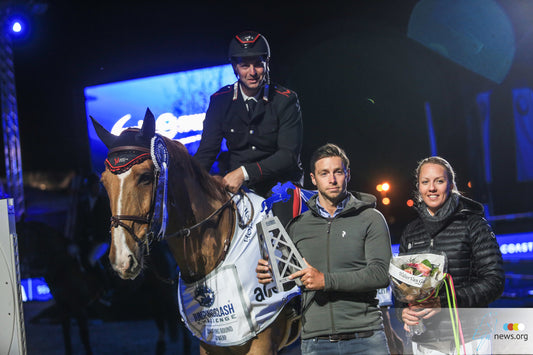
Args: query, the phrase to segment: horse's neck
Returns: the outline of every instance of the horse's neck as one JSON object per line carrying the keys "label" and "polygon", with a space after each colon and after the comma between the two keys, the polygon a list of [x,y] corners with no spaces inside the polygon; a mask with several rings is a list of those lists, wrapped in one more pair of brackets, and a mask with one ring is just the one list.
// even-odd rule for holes
{"label": "horse's neck", "polygon": [[[200,226],[190,230],[190,235],[183,237],[170,238],[169,243],[184,279],[189,281],[201,279],[215,268],[224,252],[224,248],[233,232],[234,222],[233,208],[229,207],[216,214]],[[206,193],[193,181],[189,181],[188,191],[195,191],[188,196],[189,206],[183,206],[181,211],[179,202],[169,207],[169,221],[182,221],[179,225],[173,224],[172,229],[178,230],[183,228],[187,228],[206,219],[218,210],[226,202],[221,200],[215,200]],[[183,215],[189,216],[183,219]],[[173,230],[167,234],[173,234]]]}

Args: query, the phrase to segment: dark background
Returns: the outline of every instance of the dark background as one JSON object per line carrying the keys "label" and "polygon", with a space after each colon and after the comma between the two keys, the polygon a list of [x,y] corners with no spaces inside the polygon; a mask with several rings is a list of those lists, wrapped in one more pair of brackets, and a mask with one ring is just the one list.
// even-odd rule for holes
{"label": "dark background", "polygon": [[[302,1],[232,3],[217,1],[48,1],[45,13],[31,15],[32,30],[30,36],[13,42],[23,170],[25,174],[42,171],[58,173],[72,171],[84,173],[90,170],[83,91],[88,86],[227,63],[227,47],[232,36],[243,30],[252,29],[264,34],[269,41],[272,52],[271,70],[273,80],[297,92],[302,106],[304,125],[304,144],[302,157],[306,170],[311,151],[328,141],[344,147],[351,160],[352,178],[349,189],[379,194],[374,187],[385,180],[391,182],[391,206],[378,205],[388,219],[394,243],[399,240],[399,232],[414,215],[405,203],[413,191],[412,174],[418,160],[431,155],[424,106],[428,102],[433,114],[438,154],[449,160],[456,170],[458,186],[465,194],[491,206],[493,215],[533,211],[533,182],[517,182],[516,175],[512,88],[533,87],[531,68],[533,44],[532,27],[533,4],[527,0],[499,1],[514,27],[516,52],[510,71],[501,83],[496,83],[453,62],[406,36],[411,13],[417,1],[333,1],[310,4]],[[469,124],[476,115],[476,95],[491,91],[491,132],[494,182],[489,186],[484,182],[479,142],[469,129]],[[496,232],[531,231],[533,222],[521,220],[518,227],[495,223]],[[9,2],[15,9],[20,2]],[[311,188],[310,181],[306,178],[306,187]]]}

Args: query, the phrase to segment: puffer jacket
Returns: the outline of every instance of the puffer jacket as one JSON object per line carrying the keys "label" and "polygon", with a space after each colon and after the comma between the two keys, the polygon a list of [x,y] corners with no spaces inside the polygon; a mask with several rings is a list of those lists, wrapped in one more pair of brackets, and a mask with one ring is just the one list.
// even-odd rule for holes
{"label": "puffer jacket", "polygon": [[390,238],[387,224],[382,214],[375,209],[376,198],[369,194],[354,192],[342,212],[333,218],[324,218],[318,213],[316,201],[317,194],[308,201],[309,210],[292,220],[287,229],[288,233],[299,251],[309,264],[324,273],[325,289],[320,291],[303,291],[303,322],[302,339],[341,333],[358,332],[383,329],[381,314],[376,296],[377,289],[388,286],[388,266],[391,255]]}
{"label": "puffer jacket", "polygon": [[[505,278],[501,253],[494,234],[491,227],[483,216],[483,206],[477,202],[453,192],[445,205],[443,213],[432,216],[427,212],[427,208],[423,202],[417,208],[418,218],[407,226],[402,236],[400,246],[400,253],[419,253],[429,251],[443,251],[447,257],[447,271],[452,277],[455,288],[458,308],[473,308],[486,307],[503,293]],[[427,330],[419,336],[413,336],[412,340],[418,343],[429,343],[439,340],[448,340],[453,339],[453,331],[449,313],[445,308],[449,307],[444,286],[439,294],[442,311],[435,316],[424,320]],[[474,319],[469,319],[462,322],[465,340],[479,328],[480,324]],[[400,303],[398,314],[401,320],[401,309],[407,305]]]}

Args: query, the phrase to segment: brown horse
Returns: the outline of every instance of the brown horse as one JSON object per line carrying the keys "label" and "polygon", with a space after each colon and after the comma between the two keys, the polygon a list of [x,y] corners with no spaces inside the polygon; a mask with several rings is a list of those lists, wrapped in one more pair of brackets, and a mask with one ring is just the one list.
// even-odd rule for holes
{"label": "brown horse", "polygon": [[[144,266],[143,260],[150,250],[150,244],[160,238],[165,238],[180,269],[180,310],[189,328],[200,340],[201,354],[273,354],[294,341],[298,333],[290,330],[299,329],[299,319],[289,301],[297,299],[297,289],[287,291],[267,290],[257,282],[254,269],[260,256],[254,221],[260,216],[260,209],[254,208],[253,202],[260,198],[255,195],[245,194],[231,195],[226,192],[220,180],[200,167],[182,144],[155,134],[155,119],[148,109],[141,129],[131,128],[122,132],[120,136],[113,136],[93,119],[93,124],[99,137],[109,149],[106,167],[101,179],[109,196],[112,215],[111,242],[109,258],[114,269],[122,279],[132,279],[138,276]],[[278,297],[277,309],[272,316],[257,310],[266,299]],[[245,252],[234,251],[243,244],[250,245],[253,260],[244,260]],[[232,332],[238,333],[244,324],[245,334],[237,341],[231,341]],[[238,229],[247,233],[243,238],[236,237]],[[227,303],[222,305],[213,304],[215,297]],[[245,278],[252,279],[253,285],[247,287]],[[246,265],[233,264],[232,258]],[[236,292],[235,301],[231,298],[231,292]],[[216,279],[220,274],[224,279]]]}

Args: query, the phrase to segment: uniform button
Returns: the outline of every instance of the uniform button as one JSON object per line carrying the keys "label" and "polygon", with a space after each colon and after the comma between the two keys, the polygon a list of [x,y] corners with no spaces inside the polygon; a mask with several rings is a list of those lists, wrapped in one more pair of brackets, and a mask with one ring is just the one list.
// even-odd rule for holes
{"label": "uniform button", "polygon": [[234,133],[234,129],[233,128],[229,130],[231,131],[229,132]]}
{"label": "uniform button", "polygon": [[253,129],[249,131],[250,134],[254,134],[254,130]]}
{"label": "uniform button", "polygon": [[251,148],[254,152],[257,148],[255,146],[252,146]]}

